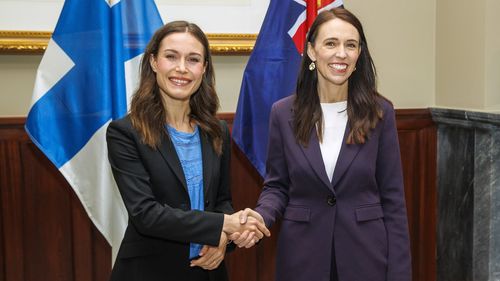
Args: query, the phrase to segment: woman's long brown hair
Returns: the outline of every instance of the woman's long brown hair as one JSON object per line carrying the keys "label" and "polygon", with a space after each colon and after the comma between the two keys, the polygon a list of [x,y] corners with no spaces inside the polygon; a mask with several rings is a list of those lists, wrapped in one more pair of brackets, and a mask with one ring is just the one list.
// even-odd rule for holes
{"label": "woman's long brown hair", "polygon": [[306,41],[300,70],[297,82],[296,97],[293,107],[294,111],[293,128],[295,137],[300,144],[307,146],[309,141],[311,131],[317,127],[317,133],[320,140],[322,140],[323,134],[323,119],[317,87],[318,83],[317,70],[313,71],[308,70],[312,61],[307,54],[308,41],[313,47],[317,36],[319,28],[325,23],[336,18],[338,18],[353,25],[358,31],[360,38],[360,46],[361,50],[360,55],[356,64],[356,69],[351,75],[348,80],[347,114],[350,128],[350,132],[346,140],[347,144],[358,143],[364,143],[369,136],[370,132],[382,117],[382,111],[379,101],[380,96],[376,89],[376,70],[373,61],[369,52],[367,43],[361,23],[352,13],[345,9],[341,8],[335,8],[328,11],[324,11],[319,14],[311,26]]}
{"label": "woman's long brown hair", "polygon": [[167,24],[157,30],[148,44],[141,62],[139,87],[135,93],[131,102],[130,116],[133,127],[140,133],[143,142],[152,148],[156,149],[160,144],[162,135],[168,134],[165,128],[167,114],[156,79],[156,75],[150,64],[150,60],[151,56],[157,56],[162,40],[170,34],[187,32],[194,36],[204,47],[204,58],[205,70],[200,87],[190,98],[190,119],[198,124],[202,132],[211,138],[214,150],[220,155],[222,152],[222,129],[220,123],[216,117],[216,113],[219,107],[219,101],[215,89],[215,76],[213,68],[208,39],[200,28],[195,24],[184,21],[175,21]]}

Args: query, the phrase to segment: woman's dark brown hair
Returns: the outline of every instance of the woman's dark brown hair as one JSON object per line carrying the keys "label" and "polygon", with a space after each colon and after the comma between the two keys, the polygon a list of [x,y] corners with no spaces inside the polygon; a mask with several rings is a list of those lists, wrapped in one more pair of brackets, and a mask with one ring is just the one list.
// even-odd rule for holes
{"label": "woman's dark brown hair", "polygon": [[192,35],[203,45],[204,51],[204,59],[205,71],[203,75],[201,84],[197,91],[190,98],[190,119],[198,124],[202,132],[211,138],[214,149],[219,155],[222,153],[222,129],[216,115],[219,105],[219,101],[215,89],[215,76],[213,68],[208,39],[200,28],[195,24],[184,21],[175,21],[167,24],[157,30],[148,44],[141,62],[139,87],[135,93],[131,102],[130,115],[133,127],[137,129],[142,137],[142,141],[149,146],[156,149],[160,143],[162,135],[167,134],[165,127],[167,113],[162,101],[161,94],[156,79],[156,75],[150,64],[151,55],[157,57],[162,40],[169,35],[173,33],[181,33],[186,32]]}
{"label": "woman's dark brown hair", "polygon": [[323,119],[317,87],[318,83],[317,70],[313,71],[309,71],[309,66],[312,61],[307,54],[308,42],[314,46],[319,29],[323,24],[333,19],[338,18],[353,25],[357,30],[360,37],[360,41],[359,45],[361,49],[360,55],[356,64],[356,69],[351,75],[348,80],[347,112],[350,132],[346,140],[347,144],[358,143],[364,143],[369,136],[370,130],[374,128],[379,120],[382,118],[382,110],[378,100],[380,96],[376,89],[376,72],[374,64],[369,52],[367,43],[361,23],[348,9],[338,8],[321,12],[317,17],[311,26],[306,41],[300,70],[297,82],[296,95],[293,108],[294,112],[293,130],[297,141],[307,147],[311,131],[317,126],[317,133],[320,140],[322,140],[323,132]]}

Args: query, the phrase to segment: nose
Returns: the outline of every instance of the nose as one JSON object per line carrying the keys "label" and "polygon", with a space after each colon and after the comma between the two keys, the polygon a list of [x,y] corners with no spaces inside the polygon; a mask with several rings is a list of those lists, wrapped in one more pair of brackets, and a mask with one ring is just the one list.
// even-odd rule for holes
{"label": "nose", "polygon": [[347,55],[345,50],[344,46],[339,46],[335,55],[340,58],[346,58]]}
{"label": "nose", "polygon": [[179,62],[176,69],[178,72],[185,73],[187,71],[186,68],[186,62],[184,58],[182,58]]}

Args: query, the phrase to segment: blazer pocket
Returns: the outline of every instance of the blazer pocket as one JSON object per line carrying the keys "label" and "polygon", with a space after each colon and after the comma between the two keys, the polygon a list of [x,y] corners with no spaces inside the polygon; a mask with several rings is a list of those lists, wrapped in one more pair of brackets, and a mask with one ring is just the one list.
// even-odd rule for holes
{"label": "blazer pocket", "polygon": [[309,222],[310,218],[310,210],[309,208],[288,206],[285,211],[283,218],[286,220],[288,220],[300,222]]}
{"label": "blazer pocket", "polygon": [[359,207],[355,210],[356,218],[358,222],[373,220],[382,218],[384,217],[382,207],[379,203],[375,205]]}

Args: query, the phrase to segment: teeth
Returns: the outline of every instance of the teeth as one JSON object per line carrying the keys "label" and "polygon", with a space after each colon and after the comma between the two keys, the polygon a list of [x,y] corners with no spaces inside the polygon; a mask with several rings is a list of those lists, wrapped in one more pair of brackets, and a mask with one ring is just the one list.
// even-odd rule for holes
{"label": "teeth", "polygon": [[184,85],[188,83],[190,81],[185,80],[175,79],[171,79],[171,81],[177,84]]}
{"label": "teeth", "polygon": [[347,65],[343,64],[331,64],[331,67],[338,70],[345,70],[347,67]]}

